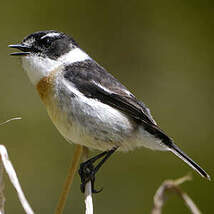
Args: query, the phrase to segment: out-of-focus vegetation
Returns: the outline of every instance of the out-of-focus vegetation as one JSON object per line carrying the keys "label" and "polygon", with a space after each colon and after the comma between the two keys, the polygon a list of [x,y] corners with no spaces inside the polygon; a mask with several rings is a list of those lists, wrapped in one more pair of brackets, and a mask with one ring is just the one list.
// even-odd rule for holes
{"label": "out-of-focus vegetation", "polygon": [[[0,17],[1,22],[0,45],[1,72],[0,85],[0,122],[19,115],[24,119],[0,127],[0,142],[6,145],[27,196],[37,213],[53,213],[60,192],[69,166],[74,146],[65,142],[49,119],[36,91],[30,83],[21,66],[19,59],[8,55],[10,51],[6,46],[22,40],[24,36],[37,30],[55,29],[72,35],[79,42],[80,46],[128,87],[137,97],[145,102],[162,128],[170,135],[181,148],[204,167],[210,173],[211,178],[214,173],[213,167],[214,161],[213,156],[214,90],[214,5],[213,1],[184,0],[176,1],[165,0],[161,1],[88,1],[78,0],[60,1],[25,0],[21,1],[2,1]],[[192,170],[172,154],[141,149],[133,152],[114,155],[105,165],[97,176],[96,185],[104,186],[104,191],[94,197],[95,213],[149,213],[152,206],[152,195],[164,179],[177,178]],[[184,188],[204,213],[212,213],[213,207],[214,186],[212,182],[208,182],[197,175],[193,172],[194,178],[192,182],[184,184]],[[65,213],[82,213],[84,208],[83,197],[79,190],[80,179],[76,177],[72,191],[66,207]],[[6,184],[6,213],[24,213],[11,186]],[[188,213],[182,202],[171,197],[163,211],[167,214]]]}

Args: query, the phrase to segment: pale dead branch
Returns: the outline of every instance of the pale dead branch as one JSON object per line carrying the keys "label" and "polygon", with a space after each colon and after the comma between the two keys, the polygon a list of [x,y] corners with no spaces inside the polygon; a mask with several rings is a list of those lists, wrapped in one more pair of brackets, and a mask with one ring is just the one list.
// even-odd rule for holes
{"label": "pale dead branch", "polygon": [[[19,199],[26,213],[27,214],[34,214],[34,213],[25,196],[23,192],[17,177],[16,173],[10,160],[9,159],[7,151],[4,145],[0,145],[1,165],[2,163],[3,165],[3,166],[8,175],[11,182],[16,190]],[[3,200],[1,205],[3,205],[4,201],[4,197],[3,195]],[[3,193],[1,190],[1,194],[3,194]],[[2,180],[1,183],[3,182]],[[1,189],[2,190],[2,186]],[[4,213],[3,211],[2,213]],[[1,176],[2,178],[2,175]]]}
{"label": "pale dead branch", "polygon": [[[4,214],[4,207],[5,199],[3,191],[4,189],[3,175],[4,169],[8,175],[11,182],[16,190],[17,194],[21,204],[23,207],[26,213],[27,214],[34,214],[34,213],[23,192],[17,176],[13,166],[10,160],[9,159],[7,151],[5,146],[4,145],[0,145],[0,214]],[[19,120],[22,118],[20,117],[15,117],[17,118],[12,118],[4,122],[0,123],[0,127],[1,126],[8,123],[9,122],[15,120]]]}
{"label": "pale dead branch", "polygon": [[20,117],[15,117],[17,118],[12,118],[8,120],[1,123],[0,124],[1,127],[3,125],[14,120],[19,120],[23,118]]}
{"label": "pale dead branch", "polygon": [[154,201],[153,208],[151,214],[161,214],[162,212],[162,208],[167,198],[166,196],[168,192],[173,192],[177,194],[184,202],[191,212],[193,214],[201,214],[200,210],[197,207],[190,197],[182,190],[178,186],[186,181],[192,180],[190,175],[188,175],[176,180],[168,180],[164,181],[162,185],[159,187],[154,196]]}
{"label": "pale dead branch", "polygon": [[80,145],[76,145],[76,146],[72,160],[71,167],[69,170],[69,171],[68,175],[64,184],[63,190],[62,192],[59,200],[57,206],[55,213],[56,214],[62,214],[63,212],[67,197],[70,190],[71,186],[73,182],[74,176],[76,173],[79,163],[82,152],[82,146]]}
{"label": "pale dead branch", "polygon": [[[90,181],[86,184],[85,189],[85,194],[84,192],[85,198],[85,205],[86,209],[85,210],[85,214],[93,214],[93,206],[92,191],[91,181]],[[85,161],[88,159],[88,155],[89,151],[87,147],[83,147],[82,160]]]}
{"label": "pale dead branch", "polygon": [[4,167],[1,159],[0,162],[0,214],[4,214],[4,206],[5,202],[4,191],[3,193],[4,189],[4,182],[3,177]]}

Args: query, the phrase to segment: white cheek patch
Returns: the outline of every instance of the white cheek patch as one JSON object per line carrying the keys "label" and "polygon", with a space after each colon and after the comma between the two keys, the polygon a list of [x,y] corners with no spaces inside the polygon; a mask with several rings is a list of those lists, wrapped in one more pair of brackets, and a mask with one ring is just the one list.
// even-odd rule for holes
{"label": "white cheek patch", "polygon": [[35,55],[29,55],[22,58],[23,67],[24,69],[27,73],[32,83],[35,85],[43,78],[48,76],[54,69],[59,69],[61,66],[63,71],[63,66],[77,62],[85,61],[86,60],[91,59],[86,53],[79,48],[74,48],[76,49],[72,49],[67,53],[57,59],[57,60],[46,57]]}
{"label": "white cheek patch", "polygon": [[52,71],[60,66],[60,65],[56,60],[52,60],[48,58],[44,58],[40,56],[33,55],[31,56],[27,56],[22,58],[23,67],[26,72],[27,72],[28,76],[33,84],[35,85],[43,78],[48,76],[51,72]]}

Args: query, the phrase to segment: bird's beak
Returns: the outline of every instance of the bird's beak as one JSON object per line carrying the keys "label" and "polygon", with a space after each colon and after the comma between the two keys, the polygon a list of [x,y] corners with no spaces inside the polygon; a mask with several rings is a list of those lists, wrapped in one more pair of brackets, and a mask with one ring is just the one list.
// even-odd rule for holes
{"label": "bird's beak", "polygon": [[30,54],[31,52],[30,53],[31,48],[29,46],[22,44],[14,44],[16,45],[11,45],[7,46],[10,48],[14,48],[22,51],[24,52],[15,52],[10,54],[10,55],[15,56],[25,56]]}

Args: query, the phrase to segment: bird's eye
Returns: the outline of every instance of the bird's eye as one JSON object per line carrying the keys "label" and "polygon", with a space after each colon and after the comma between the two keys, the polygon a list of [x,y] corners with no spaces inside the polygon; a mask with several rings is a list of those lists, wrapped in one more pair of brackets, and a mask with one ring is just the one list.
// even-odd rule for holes
{"label": "bird's eye", "polygon": [[50,46],[52,42],[51,38],[47,37],[46,37],[42,39],[41,38],[41,42],[45,47],[49,47]]}
{"label": "bird's eye", "polygon": [[48,44],[50,43],[50,38],[46,38],[45,42]]}

